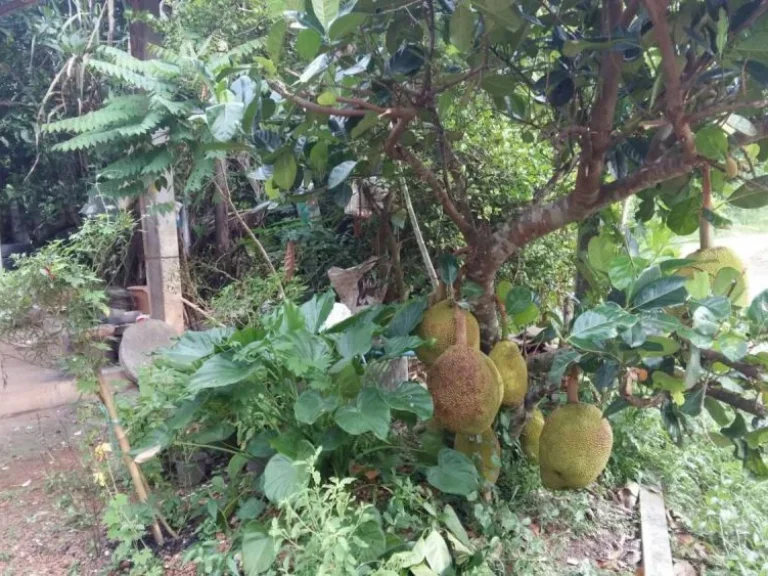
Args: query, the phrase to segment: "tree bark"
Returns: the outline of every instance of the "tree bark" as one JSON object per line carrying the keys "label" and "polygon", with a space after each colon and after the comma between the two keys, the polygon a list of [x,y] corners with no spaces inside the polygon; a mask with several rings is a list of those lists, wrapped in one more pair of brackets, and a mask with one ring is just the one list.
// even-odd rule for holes
{"label": "tree bark", "polygon": [[[586,255],[590,240],[598,235],[599,231],[599,216],[594,214],[579,224],[576,257],[578,260],[582,255]],[[585,298],[589,291],[590,287],[589,283],[577,268],[574,281],[574,293],[576,298],[580,303]]]}
{"label": "tree bark", "polygon": [[699,220],[700,244],[700,249],[707,249],[712,247],[713,243],[713,235],[712,224],[705,216],[705,211],[712,211],[711,169],[709,164],[705,163],[702,167],[702,207]]}
{"label": "tree bark", "polygon": [[[144,22],[138,21],[132,21],[129,26],[130,44],[130,53],[135,57],[142,60],[149,59],[149,53],[148,47],[150,43],[159,44],[161,40],[161,36],[148,25]],[[160,15],[160,0],[128,0],[128,4],[132,10],[138,12],[143,11],[147,11],[156,17]]]}

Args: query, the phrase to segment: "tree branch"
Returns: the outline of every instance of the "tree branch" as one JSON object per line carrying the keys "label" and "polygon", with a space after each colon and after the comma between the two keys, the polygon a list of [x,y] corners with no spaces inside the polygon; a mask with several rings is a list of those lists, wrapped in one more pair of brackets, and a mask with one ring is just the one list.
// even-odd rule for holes
{"label": "tree branch", "polygon": [[643,0],[653,24],[654,34],[662,56],[662,69],[665,81],[665,92],[666,114],[672,125],[678,138],[682,145],[686,158],[691,159],[695,154],[695,145],[694,136],[685,117],[683,101],[683,95],[672,37],[666,13],[669,0]]}
{"label": "tree branch", "polygon": [[733,407],[753,415],[761,417],[768,417],[768,412],[765,406],[759,403],[755,400],[751,400],[744,398],[738,394],[715,386],[709,385],[706,391],[706,395],[725,403]]}
{"label": "tree branch", "polygon": [[363,117],[370,111],[376,112],[383,116],[387,116],[399,118],[408,117],[413,117],[414,113],[412,110],[400,108],[383,108],[361,99],[338,96],[337,101],[353,105],[358,108],[338,108],[331,106],[324,106],[307,99],[291,93],[283,86],[277,82],[273,82],[269,84],[273,90],[288,100],[308,111],[330,116],[353,117]]}
{"label": "tree branch", "polygon": [[762,109],[768,107],[768,98],[763,100],[736,102],[725,102],[712,106],[691,114],[686,117],[687,122],[693,123],[707,119],[722,114],[746,108],[753,108]]}

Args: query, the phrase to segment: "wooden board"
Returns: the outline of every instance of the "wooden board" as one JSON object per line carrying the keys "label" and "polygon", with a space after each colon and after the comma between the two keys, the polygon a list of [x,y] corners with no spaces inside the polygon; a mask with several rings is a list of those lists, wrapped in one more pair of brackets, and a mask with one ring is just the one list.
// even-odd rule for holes
{"label": "wooden board", "polygon": [[645,576],[674,576],[674,570],[663,496],[659,494],[643,488],[640,493],[640,506],[643,566]]}

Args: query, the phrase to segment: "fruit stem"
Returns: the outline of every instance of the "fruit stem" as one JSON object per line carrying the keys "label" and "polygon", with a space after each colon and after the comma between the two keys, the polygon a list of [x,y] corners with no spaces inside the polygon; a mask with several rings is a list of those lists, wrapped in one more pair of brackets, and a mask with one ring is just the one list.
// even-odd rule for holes
{"label": "fruit stem", "polygon": [[455,328],[456,334],[456,345],[467,347],[467,333],[466,318],[464,310],[460,306],[456,305],[454,307]]}
{"label": "fruit stem", "polygon": [[702,206],[699,221],[700,243],[700,249],[706,249],[711,248],[713,243],[713,237],[712,224],[705,216],[705,211],[712,211],[712,196],[711,169],[709,163],[704,163],[702,167]]}
{"label": "fruit stem", "polygon": [[570,369],[566,376],[565,383],[568,403],[579,403],[579,392],[578,371],[578,367],[575,366]]}
{"label": "fruit stem", "polygon": [[498,296],[495,296],[496,303],[500,318],[501,324],[501,341],[507,340],[508,336],[508,318],[505,305]]}

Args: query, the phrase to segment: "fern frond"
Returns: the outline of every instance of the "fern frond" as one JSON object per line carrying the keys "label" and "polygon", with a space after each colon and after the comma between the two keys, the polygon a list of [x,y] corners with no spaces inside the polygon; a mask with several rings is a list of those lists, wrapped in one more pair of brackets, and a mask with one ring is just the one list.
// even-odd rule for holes
{"label": "fern frond", "polygon": [[151,92],[160,93],[164,92],[170,94],[173,90],[173,86],[156,78],[139,73],[133,71],[124,67],[103,60],[89,59],[88,65],[104,75],[114,78],[117,78],[134,87],[142,89]]}
{"label": "fern frond", "polygon": [[213,159],[202,156],[204,155],[197,154],[194,160],[194,164],[185,184],[184,192],[187,193],[199,191],[207,185],[214,176],[214,169],[215,163]]}
{"label": "fern frond", "polygon": [[110,46],[100,46],[96,51],[99,55],[108,59],[116,65],[131,71],[147,76],[159,76],[170,78],[177,76],[180,72],[178,66],[160,59],[142,60],[136,58],[124,51]]}
{"label": "fern frond", "polygon": [[255,39],[244,43],[234,48],[227,53],[227,56],[233,61],[238,62],[242,60],[242,59],[251,55],[265,46],[261,39]]}
{"label": "fern frond", "polygon": [[108,165],[102,169],[99,175],[102,179],[113,180],[124,179],[138,176],[147,165],[152,161],[154,154],[142,153],[135,155],[131,155],[116,161]]}
{"label": "fern frond", "polygon": [[98,183],[95,186],[96,190],[103,195],[112,198],[134,196],[138,196],[145,192],[147,186],[145,182],[140,179],[127,181],[123,180],[114,180]]}
{"label": "fern frond", "polygon": [[70,132],[79,133],[92,132],[96,130],[102,130],[111,126],[140,118],[146,115],[149,105],[149,99],[143,95],[132,95],[119,97],[108,100],[102,108],[78,117],[64,119],[44,125],[43,131],[52,133],[59,132]]}
{"label": "fern frond", "polygon": [[123,126],[100,132],[85,133],[55,145],[51,150],[59,152],[69,152],[90,149],[100,145],[119,140],[141,135],[147,134],[162,123],[165,119],[164,115],[154,112],[149,112],[139,124]]}
{"label": "fern frond", "polygon": [[185,102],[177,102],[158,94],[153,94],[150,98],[152,104],[152,108],[156,109],[160,108],[165,110],[172,115],[177,116],[188,116],[191,112],[189,103]]}
{"label": "fern frond", "polygon": [[174,160],[173,154],[167,149],[161,149],[148,164],[144,166],[141,172],[142,175],[150,175],[161,174],[173,164]]}

